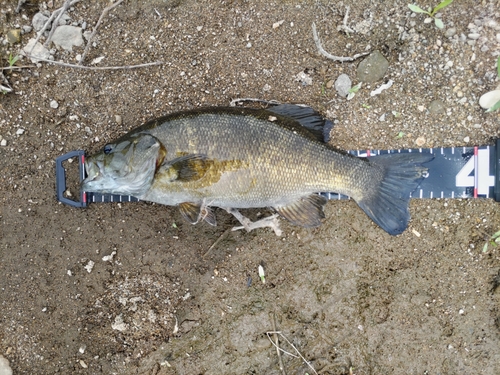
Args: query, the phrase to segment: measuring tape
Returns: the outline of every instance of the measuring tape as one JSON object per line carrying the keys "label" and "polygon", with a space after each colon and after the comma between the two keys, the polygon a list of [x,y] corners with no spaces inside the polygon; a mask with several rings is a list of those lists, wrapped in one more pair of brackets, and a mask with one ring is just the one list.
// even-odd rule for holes
{"label": "measuring tape", "polygon": [[[428,169],[424,179],[410,197],[415,198],[492,198],[496,201],[500,201],[500,139],[496,139],[495,145],[468,147],[428,148],[389,150],[361,150],[349,151],[354,155],[360,157],[369,157],[379,155],[405,153],[430,153],[436,157],[425,165]],[[78,158],[80,182],[86,177],[84,165],[85,157],[85,150],[76,150],[56,158],[56,193],[59,201],[74,207],[85,207],[91,203],[126,202],[136,202],[140,200],[132,196],[96,193],[80,191],[79,201],[73,200],[64,196],[66,189],[66,171],[62,164],[66,160],[73,158]],[[331,200],[350,199],[344,195],[330,192],[322,192],[321,195]]]}

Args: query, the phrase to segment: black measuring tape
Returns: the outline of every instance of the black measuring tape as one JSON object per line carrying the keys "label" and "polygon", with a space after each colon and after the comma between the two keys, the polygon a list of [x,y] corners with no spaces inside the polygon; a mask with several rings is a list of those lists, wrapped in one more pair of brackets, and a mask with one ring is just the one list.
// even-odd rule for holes
{"label": "black measuring tape", "polygon": [[[412,194],[411,198],[492,198],[496,201],[500,201],[500,139],[496,139],[495,145],[467,147],[429,148],[391,150],[361,150],[349,151],[354,155],[360,157],[368,157],[378,155],[404,153],[432,153],[436,157],[425,165],[428,171],[423,181]],[[56,158],[56,193],[59,201],[74,207],[85,207],[91,203],[126,202],[138,202],[138,198],[131,196],[97,193],[80,191],[79,202],[64,196],[66,189],[66,171],[62,164],[67,159],[78,158],[80,181],[85,178],[85,170],[84,166],[85,150],[76,150]],[[319,193],[328,199],[334,200],[349,199],[349,196],[328,192]]]}

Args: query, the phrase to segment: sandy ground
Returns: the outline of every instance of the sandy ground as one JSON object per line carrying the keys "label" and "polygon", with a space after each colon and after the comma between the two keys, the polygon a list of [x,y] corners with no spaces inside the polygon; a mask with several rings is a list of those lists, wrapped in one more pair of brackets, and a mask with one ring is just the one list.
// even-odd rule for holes
{"label": "sandy ground", "polygon": [[[0,354],[9,360],[15,374],[282,374],[278,356],[266,333],[275,330],[281,331],[280,347],[296,355],[293,345],[304,358],[280,355],[287,374],[498,374],[500,367],[500,254],[497,248],[481,251],[488,236],[500,229],[499,205],[490,199],[416,200],[411,202],[412,221],[407,232],[392,238],[371,222],[353,201],[328,202],[324,224],[315,230],[298,228],[283,222],[284,236],[278,239],[272,231],[230,232],[209,252],[210,246],[236,222],[226,212],[217,211],[218,227],[185,223],[176,209],[147,203],[93,204],[85,210],[62,205],[55,200],[55,158],[76,148],[94,152],[110,140],[156,116],[197,106],[226,105],[235,97],[251,97],[309,104],[336,122],[331,143],[343,149],[415,147],[417,141],[428,147],[490,144],[499,134],[499,113],[487,114],[476,104],[480,95],[496,87],[495,62],[500,50],[499,1],[458,0],[442,11],[443,31],[410,12],[405,1],[180,1],[125,1],[105,17],[86,61],[105,56],[98,66],[129,65],[162,60],[161,66],[134,70],[88,71],[45,64],[5,74],[15,92],[0,96],[0,134],[8,144],[0,148]],[[355,82],[358,62],[339,64],[317,54],[310,28],[315,21],[326,51],[345,56],[378,48],[390,63],[384,79],[364,87],[351,102],[339,97],[329,83],[344,72]],[[18,2],[1,0],[0,33],[29,24],[43,2],[28,1],[20,14],[13,12]],[[77,3],[69,13],[73,22],[95,25],[105,4],[93,0]],[[56,59],[74,64],[84,45],[70,52],[56,51]],[[17,52],[35,33],[24,34],[21,44],[0,46],[3,55]],[[390,79],[394,87],[373,98],[369,91]],[[426,109],[436,98],[444,102],[444,113],[430,114]],[[350,33],[338,32],[348,4]],[[266,270],[266,284],[261,283],[256,269],[262,263]],[[296,78],[303,71],[313,80],[306,86]],[[438,1],[419,1],[429,7]],[[52,11],[63,3],[53,1]],[[17,64],[30,65],[25,58]]]}

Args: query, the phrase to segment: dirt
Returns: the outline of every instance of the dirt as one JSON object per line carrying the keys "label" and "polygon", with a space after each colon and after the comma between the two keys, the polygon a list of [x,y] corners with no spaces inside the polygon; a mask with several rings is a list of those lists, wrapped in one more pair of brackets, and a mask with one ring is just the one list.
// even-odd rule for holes
{"label": "dirt", "polygon": [[[176,208],[140,202],[92,204],[84,210],[63,205],[55,197],[55,158],[71,150],[97,151],[108,141],[156,116],[199,106],[228,105],[233,98],[248,97],[309,104],[336,122],[331,143],[344,149],[407,148],[423,142],[425,147],[486,145],[499,136],[499,113],[486,114],[477,103],[479,96],[497,86],[495,62],[500,50],[498,1],[457,0],[441,12],[446,30],[440,30],[409,10],[406,1],[276,1],[124,1],[104,18],[84,65],[104,55],[98,66],[116,66],[161,61],[162,65],[132,70],[102,71],[82,70],[41,63],[34,67],[4,72],[15,92],[0,96],[0,134],[8,145],[0,147],[0,355],[8,359],[15,374],[282,374],[271,331],[280,331],[281,358],[287,374],[498,374],[500,363],[500,253],[497,247],[482,248],[489,236],[500,229],[500,211],[493,199],[412,199],[410,228],[394,238],[373,224],[353,201],[328,202],[324,224],[316,229],[301,229],[282,221],[283,238],[266,229],[249,233],[228,231],[236,222],[227,213],[217,210],[218,227],[185,223]],[[356,84],[357,61],[340,64],[319,55],[312,39],[311,25],[314,20],[326,51],[343,56],[379,49],[390,63],[384,79],[363,87],[350,102],[338,96],[329,82],[346,72]],[[39,7],[54,11],[63,4],[28,1],[17,15],[17,1],[0,1],[1,33],[30,24]],[[93,0],[76,3],[70,12],[71,20],[92,29],[106,4]],[[2,57],[17,53],[34,35],[33,31],[23,35],[20,45],[2,44]],[[84,45],[69,52],[55,51],[55,59],[74,64]],[[347,5],[351,5],[347,25],[360,27],[348,35],[336,28],[342,24]],[[394,87],[372,98],[370,91],[392,78]],[[426,109],[436,98],[444,102],[444,112],[432,115]],[[308,86],[296,79],[301,71],[313,79]],[[474,26],[479,27],[480,39],[467,38]],[[265,284],[258,276],[258,265],[265,266]],[[246,212],[250,217],[268,213],[267,209]],[[438,1],[418,1],[421,6],[435,6]],[[444,35],[452,27],[456,28],[456,36]],[[32,65],[26,58],[16,64]]]}

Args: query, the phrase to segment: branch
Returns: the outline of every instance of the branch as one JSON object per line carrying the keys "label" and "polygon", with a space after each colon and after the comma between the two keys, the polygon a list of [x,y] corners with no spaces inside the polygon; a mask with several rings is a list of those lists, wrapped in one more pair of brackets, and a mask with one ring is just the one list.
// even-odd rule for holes
{"label": "branch", "polygon": [[332,55],[324,50],[319,39],[316,29],[316,25],[313,21],[312,26],[313,38],[317,48],[318,48],[319,53],[325,57],[334,61],[342,62],[346,62],[353,61],[361,57],[369,54],[369,52],[365,52],[363,53],[357,54],[351,57],[340,57]]}
{"label": "branch", "polygon": [[105,15],[111,10],[123,2],[123,0],[118,0],[117,2],[112,4],[104,9],[93,31],[88,40],[85,48],[80,60],[78,64],[82,65],[90,47],[92,39],[93,39]]}
{"label": "branch", "polygon": [[35,56],[26,53],[26,57],[34,59],[56,65],[65,67],[81,69],[88,70],[96,70],[94,71],[103,70],[118,70],[133,69],[146,67],[160,65],[164,63],[160,61],[135,65],[116,66],[102,67],[92,67],[72,64],[56,61],[45,59]]}

